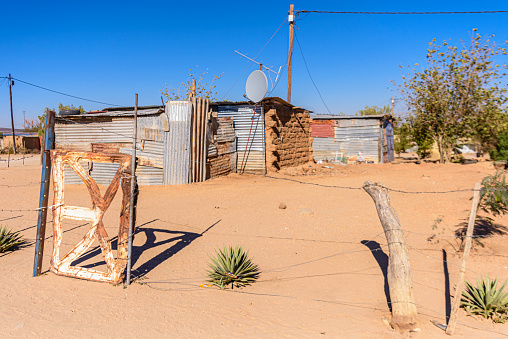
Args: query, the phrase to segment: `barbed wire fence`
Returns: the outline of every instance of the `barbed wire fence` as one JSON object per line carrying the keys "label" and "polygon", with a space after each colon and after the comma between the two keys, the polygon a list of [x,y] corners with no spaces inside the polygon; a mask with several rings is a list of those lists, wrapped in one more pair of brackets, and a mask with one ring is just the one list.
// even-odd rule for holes
{"label": "barbed wire fence", "polygon": [[[363,247],[335,253],[322,257],[282,267],[276,267],[263,270],[264,273],[275,273],[286,272],[295,267],[312,264],[319,261],[341,256],[364,252],[371,252],[386,251],[387,244],[380,244],[379,248],[370,249],[365,248],[366,244],[380,238],[383,232],[376,235],[366,243],[328,240],[268,236],[260,235],[218,233],[210,230],[207,234],[220,236],[249,237],[267,238],[281,241],[285,240],[309,242],[326,242],[342,244],[347,243]],[[135,281],[152,289],[164,291],[201,290],[208,285],[201,283],[207,278],[204,276],[190,277],[175,279],[150,281],[146,280],[144,275],[134,269],[133,274]],[[329,185],[299,180],[280,176],[266,175],[254,172],[241,171],[242,174],[260,176],[271,180],[286,181],[297,184],[333,189],[350,190],[362,190],[363,186],[351,186]],[[318,302],[337,304],[353,307],[364,307],[386,310],[378,305],[344,300],[327,300],[311,298],[307,298],[300,296],[289,296],[273,295],[273,297],[295,298]],[[474,188],[465,188],[437,191],[411,191],[380,185],[390,192],[401,194],[446,194],[474,192]],[[10,217],[1,215],[4,213],[39,212],[42,208],[20,209],[1,208],[0,222],[17,219],[31,215],[26,214]],[[403,230],[405,236],[410,235],[448,239],[452,238],[461,240],[468,236],[460,234],[450,235],[431,233],[425,233],[408,230]],[[427,249],[418,248],[407,244],[407,249],[411,252],[446,264],[455,267],[460,267],[458,263],[424,253]],[[335,272],[323,272],[322,276],[342,274],[375,276],[381,274],[367,272],[376,266],[351,271]],[[31,181],[27,183],[15,184],[0,184],[0,187],[7,189],[40,185],[41,181]],[[508,235],[504,233],[483,235],[473,234],[471,238],[492,238],[496,237],[505,239]],[[505,336],[506,334],[492,330],[477,327],[458,321],[460,325]],[[417,307],[434,313],[428,317],[443,317],[443,312],[436,311],[417,303]],[[36,239],[27,237],[27,244],[20,250],[32,250]],[[289,277],[277,278],[277,281],[289,281],[306,277]],[[90,224],[86,223],[69,229],[63,232],[72,232]],[[270,283],[273,279],[260,279],[258,283]],[[175,224],[172,221],[157,219],[160,223]],[[24,232],[37,227],[32,225],[19,231]],[[236,173],[240,172],[235,168],[221,167]],[[470,269],[465,269],[469,272],[481,276],[481,273]],[[177,288],[165,288],[167,284],[171,285],[184,286]],[[232,291],[238,293],[257,294],[243,291]],[[496,188],[491,191],[501,190],[506,192],[505,188]],[[59,205],[50,205],[48,209],[59,207]],[[87,253],[95,251],[97,247],[90,249]],[[51,241],[52,236],[48,236],[44,239]],[[8,252],[1,255],[1,257],[14,252]],[[138,227],[137,232],[142,231],[142,227]],[[62,243],[71,246],[75,245],[70,243]],[[14,159],[10,161],[19,161],[22,159]],[[181,225],[191,228],[191,225]],[[450,316],[445,315],[446,320]],[[107,131],[117,134],[113,131]]]}

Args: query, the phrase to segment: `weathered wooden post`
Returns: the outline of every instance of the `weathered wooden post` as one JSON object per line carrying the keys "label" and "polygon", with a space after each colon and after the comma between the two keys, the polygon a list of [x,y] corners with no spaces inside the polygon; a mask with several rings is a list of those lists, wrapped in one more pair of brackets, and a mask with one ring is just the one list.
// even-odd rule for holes
{"label": "weathered wooden post", "polygon": [[463,256],[458,278],[457,285],[454,298],[449,320],[446,330],[446,334],[453,335],[455,328],[457,320],[457,314],[460,304],[462,297],[462,292],[464,288],[464,281],[466,265],[467,260],[469,256],[472,244],[472,239],[474,228],[477,210],[479,203],[480,197],[481,183],[476,183],[474,190],[472,208],[470,214],[466,236]]}
{"label": "weathered wooden post", "polygon": [[387,271],[387,277],[392,309],[392,323],[403,329],[413,327],[417,322],[417,310],[412,291],[412,280],[411,269],[406,247],[404,235],[395,209],[391,206],[387,189],[377,184],[365,181],[363,188],[371,197],[374,201],[388,244],[389,250],[389,259]]}

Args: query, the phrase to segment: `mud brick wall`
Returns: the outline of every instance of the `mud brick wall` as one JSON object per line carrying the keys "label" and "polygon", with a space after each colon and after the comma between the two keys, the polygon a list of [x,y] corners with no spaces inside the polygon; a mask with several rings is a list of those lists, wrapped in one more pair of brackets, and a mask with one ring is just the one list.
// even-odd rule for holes
{"label": "mud brick wall", "polygon": [[225,175],[229,174],[236,166],[236,153],[227,153],[230,147],[229,143],[217,143],[217,156],[208,158],[209,166],[209,177],[214,178]]}
{"label": "mud brick wall", "polygon": [[312,139],[310,135],[310,113],[304,109],[291,107],[283,105],[266,105],[265,110],[266,146],[266,158],[267,170],[272,171],[276,171],[284,167],[289,167],[301,165],[306,163],[312,159]]}

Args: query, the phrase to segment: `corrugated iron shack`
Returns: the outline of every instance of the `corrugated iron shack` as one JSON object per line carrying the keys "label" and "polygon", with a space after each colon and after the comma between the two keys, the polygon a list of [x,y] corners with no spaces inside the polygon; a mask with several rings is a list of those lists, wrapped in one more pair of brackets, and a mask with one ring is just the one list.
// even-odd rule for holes
{"label": "corrugated iron shack", "polygon": [[265,173],[269,171],[276,171],[284,167],[289,167],[304,164],[312,159],[312,155],[310,131],[310,112],[300,107],[296,107],[277,97],[268,97],[255,106],[248,102],[221,102],[213,104],[214,115],[219,119],[231,119],[236,136],[236,171],[243,172]]}
{"label": "corrugated iron shack", "polygon": [[[197,138],[204,138],[206,169],[206,178],[213,178],[233,172],[247,172],[264,173],[268,171],[303,164],[312,159],[309,111],[289,104],[279,98],[267,98],[257,105],[246,102],[211,103],[203,133],[197,134]],[[139,185],[171,185],[192,182],[191,176],[193,160],[192,147],[194,140],[192,117],[196,112],[191,101],[170,101],[164,106],[152,106],[138,107],[137,150],[137,173]],[[55,148],[67,150],[112,153],[132,154],[134,107],[124,107],[73,115],[57,116],[55,127]],[[116,172],[119,164],[83,162],[83,166],[98,183],[108,185]],[[72,184],[83,183],[70,167],[66,166],[65,170],[66,182]]]}
{"label": "corrugated iron shack", "polygon": [[382,115],[365,116],[312,115],[311,129],[313,156],[315,161],[324,160],[330,161],[356,157],[361,153],[366,162],[379,163],[384,163],[392,161],[394,157],[393,140],[393,127],[391,121],[391,117]]}

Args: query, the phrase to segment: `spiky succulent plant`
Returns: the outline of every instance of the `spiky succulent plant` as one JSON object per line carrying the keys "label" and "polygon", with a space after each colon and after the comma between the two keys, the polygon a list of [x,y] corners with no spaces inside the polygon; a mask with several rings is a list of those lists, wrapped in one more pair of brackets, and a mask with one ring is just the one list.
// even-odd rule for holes
{"label": "spiky succulent plant", "polygon": [[12,250],[17,248],[20,245],[24,243],[24,241],[22,238],[21,234],[18,232],[13,232],[9,230],[5,226],[0,228],[0,253],[2,253],[8,250]]}
{"label": "spiky succulent plant", "polygon": [[504,282],[499,288],[497,278],[492,282],[488,276],[486,280],[477,278],[477,286],[474,286],[468,282],[466,282],[466,288],[462,295],[461,306],[464,307],[468,314],[475,314],[484,316],[486,318],[490,318],[495,322],[505,323],[508,318],[508,292],[504,293],[504,288],[508,282]]}
{"label": "spiky succulent plant", "polygon": [[212,262],[208,264],[211,270],[207,270],[209,279],[207,281],[223,289],[231,283],[231,288],[235,287],[242,287],[250,284],[258,278],[260,271],[258,265],[252,263],[248,256],[248,252],[243,251],[242,247],[228,245],[230,246],[224,246],[223,250],[216,251],[216,257],[212,257],[210,258]]}

